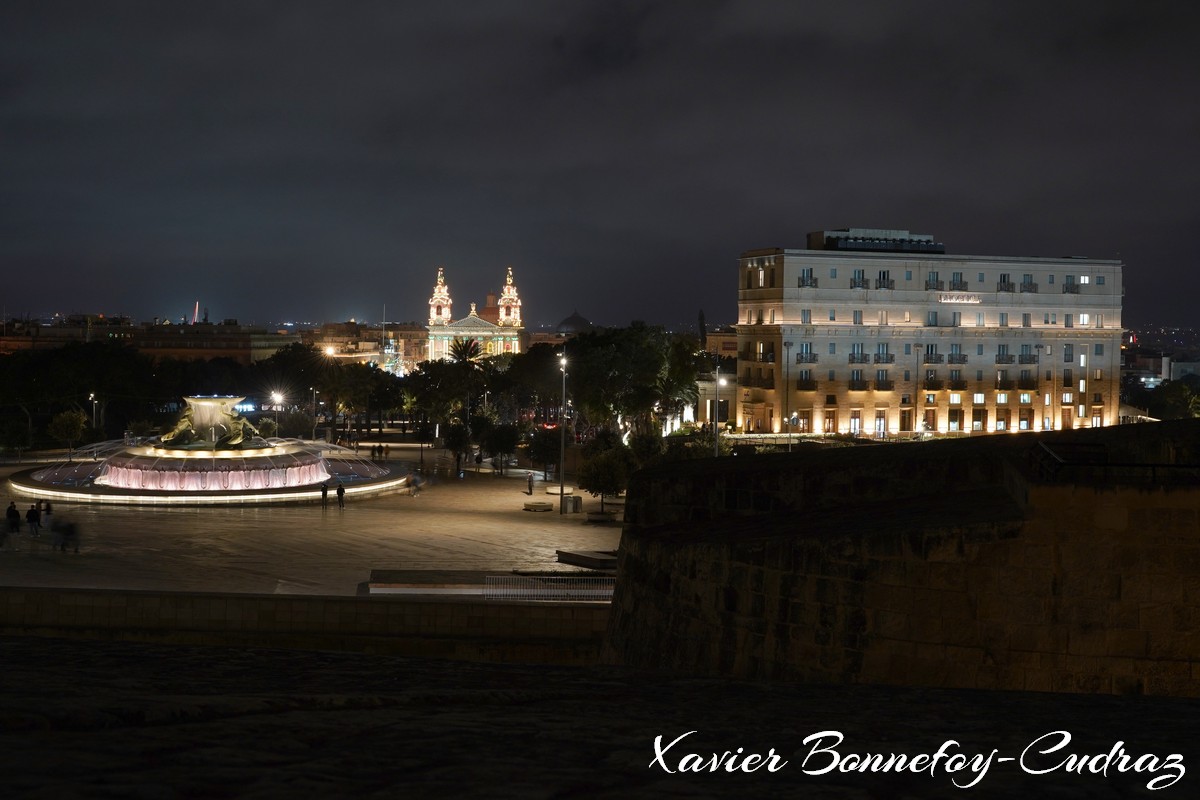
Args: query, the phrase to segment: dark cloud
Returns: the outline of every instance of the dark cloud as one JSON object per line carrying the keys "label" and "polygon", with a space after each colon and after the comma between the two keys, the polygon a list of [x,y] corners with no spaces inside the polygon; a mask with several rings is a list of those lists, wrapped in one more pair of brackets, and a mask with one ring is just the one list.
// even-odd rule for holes
{"label": "dark cloud", "polygon": [[842,3],[742,2],[318,3],[9,3],[0,8],[0,251],[9,314],[97,311],[176,316],[198,298],[216,317],[326,319],[344,316],[422,319],[436,266],[443,264],[462,307],[497,289],[511,263],[532,320],[553,323],[576,309],[598,322],[691,322],[702,307],[711,322],[734,317],[736,256],[749,247],[802,245],[806,231],[848,225],[906,228],[934,234],[958,253],[1119,256],[1127,262],[1127,319],[1195,323],[1189,296],[1200,290],[1195,245],[1200,60],[1193,51],[1199,13],[1189,4],[1168,2]]}

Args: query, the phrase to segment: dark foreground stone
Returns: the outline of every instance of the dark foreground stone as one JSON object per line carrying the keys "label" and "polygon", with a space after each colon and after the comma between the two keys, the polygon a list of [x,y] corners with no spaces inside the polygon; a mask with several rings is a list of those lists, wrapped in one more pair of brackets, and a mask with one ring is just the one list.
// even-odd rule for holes
{"label": "dark foreground stone", "polygon": [[[648,797],[959,798],[1052,797],[1056,798],[1195,797],[1200,776],[1200,748],[1194,731],[1200,700],[837,686],[786,686],[664,677],[607,670],[476,664],[337,653],[183,647],[27,638],[0,638],[0,795],[6,798],[419,797],[643,798]],[[995,763],[972,790],[956,789],[950,779],[972,780],[970,772],[805,775],[806,737],[829,729],[845,734],[838,753],[934,753],[949,738],[961,743],[950,752],[1018,757],[1029,743],[1051,731],[1070,730],[1075,740],[1056,755],[1024,759],[1029,768],[1049,769],[1071,754],[1106,754],[1120,741],[1130,755],[1181,753],[1188,774],[1168,788],[1152,793],[1145,786],[1157,773],[1075,774],[1057,770],[1039,776],[1022,771],[1019,762]],[[775,752],[788,762],[778,772],[669,774],[653,763],[655,736],[667,743],[693,730],[662,759],[673,770],[686,753]],[[825,765],[830,756],[813,756],[809,770]]]}

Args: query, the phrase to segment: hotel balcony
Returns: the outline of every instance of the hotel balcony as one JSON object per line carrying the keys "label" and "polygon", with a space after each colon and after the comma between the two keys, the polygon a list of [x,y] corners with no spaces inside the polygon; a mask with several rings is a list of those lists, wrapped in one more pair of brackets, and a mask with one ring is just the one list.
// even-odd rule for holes
{"label": "hotel balcony", "polygon": [[814,379],[796,379],[796,389],[799,391],[815,391],[818,387],[818,382]]}
{"label": "hotel balcony", "polygon": [[895,388],[895,380],[875,380],[875,391],[893,391]]}
{"label": "hotel balcony", "polygon": [[947,363],[952,364],[964,364],[968,363],[968,358],[967,354],[957,353],[952,353],[947,356]]}
{"label": "hotel balcony", "polygon": [[940,291],[945,289],[945,282],[938,280],[926,280],[925,285],[925,290],[936,290]]}
{"label": "hotel balcony", "polygon": [[758,355],[757,361],[764,363],[773,363],[775,360],[775,355],[772,351],[768,353],[762,353]]}
{"label": "hotel balcony", "polygon": [[966,380],[958,379],[953,379],[948,381],[948,389],[958,391],[966,390],[968,387],[968,383]]}
{"label": "hotel balcony", "polygon": [[997,379],[994,387],[998,390],[1011,390],[1015,388],[1015,381],[1011,379]]}
{"label": "hotel balcony", "polygon": [[1018,379],[1018,389],[1023,390],[1036,390],[1038,387],[1038,380],[1033,378]]}
{"label": "hotel balcony", "polygon": [[1033,282],[1029,283],[1024,283],[1020,284],[1020,293],[1038,293],[1039,289],[1038,283]]}
{"label": "hotel balcony", "polygon": [[951,291],[968,291],[969,287],[969,283],[966,281],[949,281],[949,287]]}
{"label": "hotel balcony", "polygon": [[1016,288],[1015,284],[1010,282],[998,282],[996,292],[1014,292]]}
{"label": "hotel balcony", "polygon": [[851,380],[847,382],[849,391],[867,391],[870,387],[870,382],[866,380]]}
{"label": "hotel balcony", "polygon": [[798,288],[818,288],[818,279],[814,277],[803,277],[803,276],[798,279]]}
{"label": "hotel balcony", "polygon": [[891,353],[876,353],[873,357],[873,363],[878,364],[889,364],[895,362],[895,354]]}
{"label": "hotel balcony", "polygon": [[944,362],[945,358],[944,354],[932,353],[925,353],[923,356],[923,363],[928,364],[939,364]]}
{"label": "hotel balcony", "polygon": [[932,391],[944,389],[944,381],[940,379],[928,379],[923,382],[922,389]]}
{"label": "hotel balcony", "polygon": [[865,289],[869,288],[869,279],[865,278],[851,278],[850,288],[855,289]]}
{"label": "hotel balcony", "polygon": [[1039,356],[1036,354],[1019,354],[1019,363],[1024,364],[1035,364],[1039,363]]}
{"label": "hotel balcony", "polygon": [[809,352],[808,353],[802,352],[797,354],[796,359],[796,364],[811,363],[818,363],[818,354]]}
{"label": "hotel balcony", "polygon": [[866,364],[871,363],[871,355],[864,353],[850,353],[848,356],[848,363],[853,364]]}
{"label": "hotel balcony", "polygon": [[1080,284],[1070,283],[1066,283],[1062,285],[1062,294],[1079,294],[1080,289],[1079,288]]}
{"label": "hotel balcony", "polygon": [[879,290],[880,289],[894,290],[895,286],[895,279],[876,279],[875,284],[875,289]]}
{"label": "hotel balcony", "polygon": [[995,364],[1011,364],[1015,363],[1016,359],[1015,355],[1011,354],[999,354],[995,356]]}

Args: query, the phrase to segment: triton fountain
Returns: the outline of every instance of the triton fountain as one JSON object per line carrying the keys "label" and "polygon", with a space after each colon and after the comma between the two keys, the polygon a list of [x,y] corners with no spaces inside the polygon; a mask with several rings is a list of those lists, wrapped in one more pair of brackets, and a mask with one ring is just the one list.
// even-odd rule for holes
{"label": "triton fountain", "polygon": [[309,502],[319,498],[322,484],[342,483],[349,495],[377,494],[401,488],[406,480],[345,448],[295,439],[261,439],[256,428],[236,410],[244,397],[225,396],[217,397],[187,397],[185,410],[171,429],[159,437],[133,441],[117,440],[77,449],[77,458],[16,474],[11,479],[12,488],[28,496],[97,503],[172,504],[197,505],[250,503]]}

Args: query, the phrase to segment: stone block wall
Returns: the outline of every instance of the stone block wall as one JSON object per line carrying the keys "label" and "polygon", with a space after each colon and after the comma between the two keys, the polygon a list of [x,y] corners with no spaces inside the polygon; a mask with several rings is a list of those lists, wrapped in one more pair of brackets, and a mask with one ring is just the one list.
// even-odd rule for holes
{"label": "stone block wall", "polygon": [[0,588],[0,634],[99,638],[168,643],[344,650],[385,654],[470,660],[591,665],[597,658],[609,611],[608,603],[500,602],[453,598],[385,598],[217,594],[65,589]]}
{"label": "stone block wall", "polygon": [[[684,475],[665,492],[675,513],[654,512],[649,497],[634,497],[632,507],[648,509],[625,526],[620,548],[618,580],[603,661],[682,673],[758,679],[1069,692],[1130,693],[1200,696],[1200,487],[1038,484],[998,462],[975,469],[976,478],[947,484],[959,490],[936,496],[875,495],[871,501],[813,512],[802,499],[790,505],[776,502],[696,523],[678,509],[704,507],[696,475]],[[779,498],[779,486],[812,481],[810,469],[826,473],[819,480],[849,485],[880,468],[879,463],[823,465],[819,458],[785,476],[742,469],[726,479],[764,497]],[[719,492],[723,479],[714,472],[704,478]],[[899,484],[938,468],[913,469]],[[652,480],[671,484],[661,473]]]}

